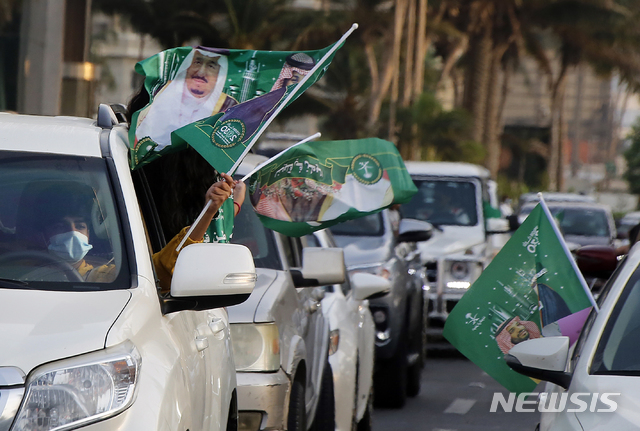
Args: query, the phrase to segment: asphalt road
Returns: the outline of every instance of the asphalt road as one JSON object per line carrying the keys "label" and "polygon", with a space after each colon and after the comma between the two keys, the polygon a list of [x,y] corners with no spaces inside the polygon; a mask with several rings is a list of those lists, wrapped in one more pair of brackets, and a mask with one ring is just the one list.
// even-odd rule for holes
{"label": "asphalt road", "polygon": [[422,392],[415,398],[409,398],[404,408],[396,410],[386,409],[375,409],[373,419],[373,431],[417,430],[423,431],[533,431],[539,420],[539,413],[489,412],[494,392],[501,392],[507,397],[506,390],[474,364],[453,350],[431,353],[422,375]]}

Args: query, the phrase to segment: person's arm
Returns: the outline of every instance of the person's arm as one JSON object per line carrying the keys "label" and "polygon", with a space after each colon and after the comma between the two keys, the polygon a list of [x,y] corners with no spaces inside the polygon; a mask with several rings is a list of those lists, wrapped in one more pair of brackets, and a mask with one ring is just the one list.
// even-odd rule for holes
{"label": "person's arm", "polygon": [[189,237],[189,239],[197,242],[202,241],[203,237],[213,218],[221,207],[225,200],[229,198],[235,185],[235,182],[232,177],[224,173],[220,173],[224,180],[215,183],[208,189],[205,195],[205,202],[211,200],[211,204],[204,215],[196,225]]}
{"label": "person's arm", "polygon": [[235,183],[233,195],[234,195],[234,217],[239,213],[245,198],[246,190],[246,186],[243,181],[239,181]]}

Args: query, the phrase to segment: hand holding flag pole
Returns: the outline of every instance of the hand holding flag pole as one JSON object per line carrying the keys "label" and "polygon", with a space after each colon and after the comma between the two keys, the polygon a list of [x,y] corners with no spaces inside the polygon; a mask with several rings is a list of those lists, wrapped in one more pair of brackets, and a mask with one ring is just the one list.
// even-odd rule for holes
{"label": "hand holding flag pole", "polygon": [[[312,140],[316,139],[322,135],[319,132],[302,140],[283,151],[277,154],[268,160],[264,162],[259,165],[253,170],[248,174],[243,177],[240,181],[244,181],[260,169],[265,165],[281,156],[285,152],[290,148],[306,143]],[[208,200],[205,206],[194,222],[190,227],[188,231],[176,249],[177,252],[179,252],[184,244],[203,217],[212,203],[212,200]],[[230,197],[232,199],[233,197],[233,193]],[[234,170],[233,168],[230,172]]]}

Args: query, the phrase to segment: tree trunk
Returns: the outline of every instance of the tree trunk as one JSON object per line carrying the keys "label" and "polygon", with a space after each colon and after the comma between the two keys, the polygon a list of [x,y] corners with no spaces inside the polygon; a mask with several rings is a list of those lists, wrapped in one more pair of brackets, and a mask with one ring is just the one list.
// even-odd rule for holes
{"label": "tree trunk", "polygon": [[416,5],[415,0],[409,0],[409,3],[407,13],[407,34],[405,60],[404,78],[403,81],[404,88],[402,102],[402,106],[406,108],[411,104],[414,94],[414,81],[413,77],[414,69],[415,41],[416,27]]}
{"label": "tree trunk", "polygon": [[413,101],[417,100],[423,91],[424,83],[424,72],[425,62],[428,46],[426,42],[426,30],[427,20],[428,0],[419,0],[418,11],[417,10],[418,20],[416,40],[416,44],[414,84],[413,86],[414,90]]}
{"label": "tree trunk", "polygon": [[493,51],[491,58],[490,71],[487,83],[487,89],[485,115],[485,120],[483,129],[482,142],[487,150],[487,154],[486,165],[493,179],[497,179],[499,167],[501,147],[499,139],[499,109],[500,105],[499,101],[498,84],[500,72],[501,59],[508,46],[497,46]]}
{"label": "tree trunk", "polygon": [[486,25],[482,33],[471,36],[469,53],[471,54],[470,63],[466,71],[465,88],[465,92],[463,106],[467,111],[471,113],[473,120],[472,139],[477,142],[482,142],[485,120],[485,111],[486,105],[489,73],[491,62],[492,42],[490,25]]}
{"label": "tree trunk", "polygon": [[372,93],[369,118],[369,128],[377,131],[376,124],[379,118],[382,104],[389,91],[393,78],[398,72],[399,57],[403,31],[404,19],[406,10],[407,0],[396,0],[395,11],[394,29],[392,41],[391,59],[386,61],[384,71],[378,93]]}
{"label": "tree trunk", "polygon": [[558,191],[560,181],[558,175],[561,170],[562,161],[560,157],[562,149],[563,117],[562,113],[564,96],[564,89],[566,81],[567,65],[563,64],[559,74],[552,87],[551,102],[551,110],[550,114],[551,118],[551,138],[548,165],[548,175],[549,183],[548,187],[550,191]]}
{"label": "tree trunk", "polygon": [[390,103],[389,109],[388,140],[394,142],[397,146],[396,137],[396,120],[397,106],[399,95],[400,56],[402,37],[404,33],[404,25],[408,4],[410,0],[396,0],[396,11],[394,29],[394,45],[393,70],[396,72],[392,74],[392,85]]}

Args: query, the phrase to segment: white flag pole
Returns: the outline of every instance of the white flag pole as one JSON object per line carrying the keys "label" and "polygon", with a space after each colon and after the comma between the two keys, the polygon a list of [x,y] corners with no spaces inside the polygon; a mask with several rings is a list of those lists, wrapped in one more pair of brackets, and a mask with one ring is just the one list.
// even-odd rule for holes
{"label": "white flag pole", "polygon": [[581,284],[590,301],[596,312],[599,312],[599,308],[588,285],[569,250],[559,229],[555,221],[555,219],[552,215],[544,200],[542,193],[538,193],[539,200],[544,212],[554,231],[563,249],[575,272],[576,273]]}
{"label": "white flag pole", "polygon": [[[302,87],[305,82],[322,66],[324,66],[324,62],[334,53],[347,38],[350,34],[358,28],[358,24],[354,23],[351,27],[330,49],[302,79],[297,85],[295,90],[290,93],[284,100],[273,112],[262,127],[264,130],[274,120],[277,115],[289,102],[293,96],[297,94],[297,89]],[[261,134],[256,134],[251,140],[243,152],[228,172],[229,176],[233,174],[243,159],[258,139]]]}
{"label": "white flag pole", "polygon": [[290,149],[308,142],[312,140],[316,139],[322,135],[319,132],[302,140],[280,152],[274,156],[270,158],[256,167],[250,172],[243,177],[240,181],[244,181],[268,164],[280,157],[283,154]]}

